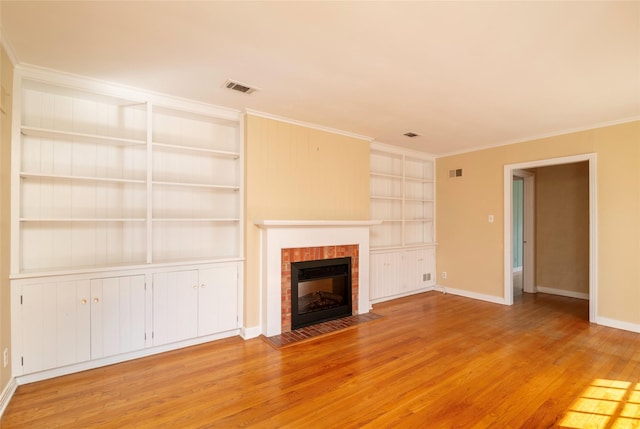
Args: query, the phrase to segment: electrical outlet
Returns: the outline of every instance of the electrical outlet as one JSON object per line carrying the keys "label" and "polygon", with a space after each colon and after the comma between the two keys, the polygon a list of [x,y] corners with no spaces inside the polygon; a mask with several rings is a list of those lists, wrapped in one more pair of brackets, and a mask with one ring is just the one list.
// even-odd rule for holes
{"label": "electrical outlet", "polygon": [[443,271],[441,275],[443,279],[447,279],[447,272],[445,271]]}
{"label": "electrical outlet", "polygon": [[7,348],[5,348],[3,352],[3,366],[5,369],[8,365],[9,361],[9,352]]}

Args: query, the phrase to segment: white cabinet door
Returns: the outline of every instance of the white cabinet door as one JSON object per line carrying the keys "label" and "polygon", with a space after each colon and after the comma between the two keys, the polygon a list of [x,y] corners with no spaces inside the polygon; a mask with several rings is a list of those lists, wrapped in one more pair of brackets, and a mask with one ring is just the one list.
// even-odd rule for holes
{"label": "white cabinet door", "polygon": [[432,249],[417,249],[404,252],[402,256],[402,279],[401,292],[408,292],[424,288],[435,284],[435,251]]}
{"label": "white cabinet door", "polygon": [[399,268],[399,254],[395,252],[371,254],[370,273],[371,299],[373,300],[398,294],[400,292],[399,277],[400,273]]}
{"label": "white cabinet door", "polygon": [[190,270],[177,272],[157,273],[153,275],[153,345],[160,345],[196,337],[198,333],[198,270]]}
{"label": "white cabinet door", "polygon": [[96,279],[91,279],[91,358],[94,359],[128,352],[144,348],[145,344],[145,279],[143,275],[134,276]]}
{"label": "white cabinet door", "polygon": [[21,294],[21,305],[22,337],[16,341],[22,341],[22,373],[30,373],[90,360],[90,285],[88,280],[53,283],[24,285]]}
{"label": "white cabinet door", "polygon": [[238,269],[237,264],[221,264],[216,267],[200,270],[200,282],[198,312],[198,335],[202,336],[238,328]]}

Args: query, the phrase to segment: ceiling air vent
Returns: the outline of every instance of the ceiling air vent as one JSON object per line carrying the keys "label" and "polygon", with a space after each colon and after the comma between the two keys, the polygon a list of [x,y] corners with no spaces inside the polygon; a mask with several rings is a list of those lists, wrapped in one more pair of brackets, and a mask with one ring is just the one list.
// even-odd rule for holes
{"label": "ceiling air vent", "polygon": [[404,135],[411,138],[419,136],[418,135],[418,134],[411,132],[406,132],[408,133],[404,133]]}
{"label": "ceiling air vent", "polygon": [[230,89],[244,93],[249,94],[253,93],[256,89],[249,86],[235,81],[227,80],[224,85],[226,88]]}

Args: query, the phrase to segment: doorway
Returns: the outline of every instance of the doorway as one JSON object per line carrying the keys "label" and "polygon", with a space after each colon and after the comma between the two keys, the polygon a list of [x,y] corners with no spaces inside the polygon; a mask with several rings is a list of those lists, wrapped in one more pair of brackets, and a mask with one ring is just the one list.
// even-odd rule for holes
{"label": "doorway", "polygon": [[512,224],[513,237],[512,252],[513,258],[512,273],[513,283],[518,285],[518,289],[523,292],[530,293],[536,293],[534,280],[535,262],[535,172],[521,169],[514,169],[513,176],[512,205],[513,209]]}
{"label": "doorway", "polygon": [[[513,286],[514,242],[513,210],[514,204],[514,176],[522,178],[523,170],[556,165],[577,163],[587,161],[589,168],[588,178],[589,196],[588,208],[589,222],[589,237],[588,241],[589,263],[588,281],[589,285],[589,320],[594,322],[596,318],[597,300],[597,220],[596,215],[597,200],[596,185],[597,181],[596,154],[580,155],[505,165],[504,170],[504,297],[505,305],[512,305],[514,293]],[[526,184],[527,178],[523,176],[523,242],[528,241],[523,247],[522,259],[523,273],[523,287],[526,283],[527,271],[526,266],[530,267],[527,274],[531,275],[530,291],[535,292],[533,272],[535,265],[534,260],[527,259],[527,253],[531,259],[534,255],[534,247],[532,242],[525,238],[527,225],[533,226],[533,221],[527,222],[526,217],[527,210]],[[533,198],[530,198],[531,213],[534,213]],[[531,184],[535,183],[533,173],[530,179]],[[528,194],[533,197],[533,191]],[[535,236],[532,231],[531,237]]]}

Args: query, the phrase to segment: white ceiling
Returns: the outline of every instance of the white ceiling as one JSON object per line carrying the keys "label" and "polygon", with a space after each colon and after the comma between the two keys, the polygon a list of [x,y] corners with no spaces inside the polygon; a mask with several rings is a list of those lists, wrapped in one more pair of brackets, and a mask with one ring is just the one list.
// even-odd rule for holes
{"label": "white ceiling", "polygon": [[[627,2],[504,2],[415,2],[387,1],[252,2],[176,1],[42,2],[1,0],[0,7],[3,39],[19,62],[46,67],[238,109],[245,108],[367,136],[381,142],[442,155],[640,118],[640,1]],[[261,88],[250,96],[222,88],[228,78]],[[412,140],[402,135],[409,130],[420,135]]]}

